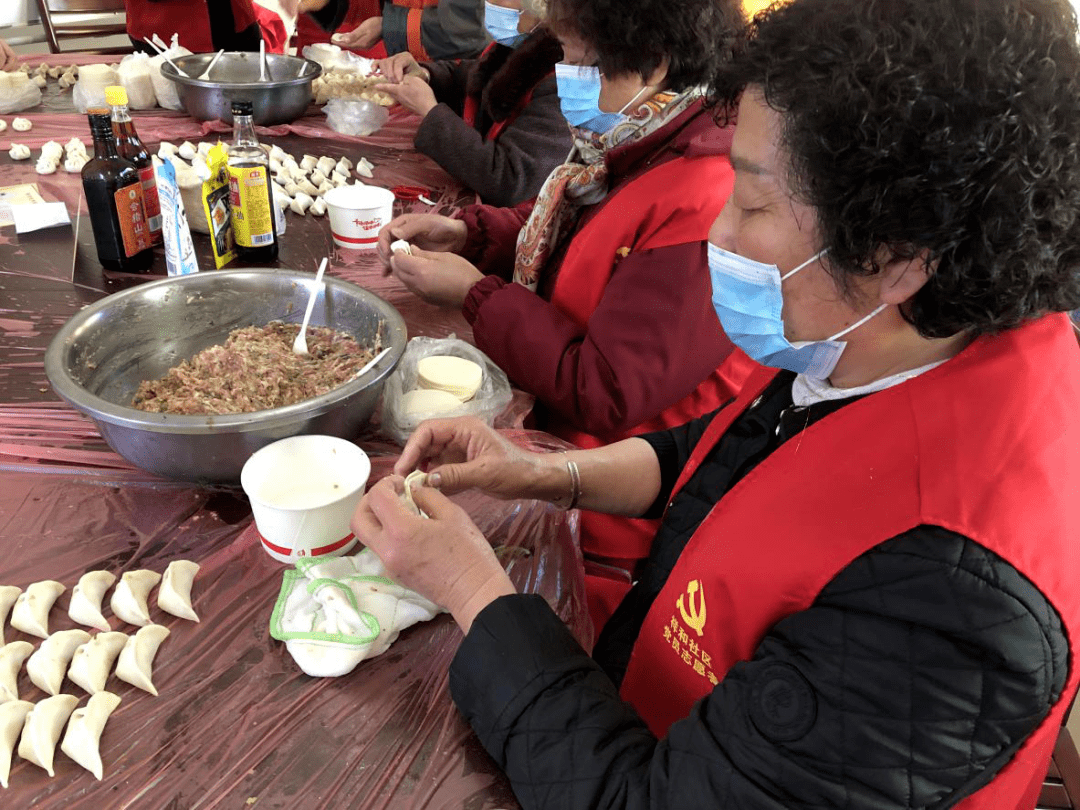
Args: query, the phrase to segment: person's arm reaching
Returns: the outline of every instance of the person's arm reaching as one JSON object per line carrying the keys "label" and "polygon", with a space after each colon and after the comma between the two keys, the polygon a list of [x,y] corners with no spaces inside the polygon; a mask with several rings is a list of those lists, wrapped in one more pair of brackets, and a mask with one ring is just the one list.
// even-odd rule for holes
{"label": "person's arm reaching", "polygon": [[9,71],[14,70],[20,62],[19,57],[15,54],[13,50],[4,40],[0,39],[0,70]]}

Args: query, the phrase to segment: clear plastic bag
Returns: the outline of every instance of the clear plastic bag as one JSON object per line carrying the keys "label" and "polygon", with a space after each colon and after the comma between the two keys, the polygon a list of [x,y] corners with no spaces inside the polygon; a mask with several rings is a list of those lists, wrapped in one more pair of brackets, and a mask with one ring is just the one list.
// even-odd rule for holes
{"label": "clear plastic bag", "polygon": [[363,100],[356,101],[340,99],[331,99],[324,107],[329,127],[342,134],[364,137],[373,133],[382,127],[390,117],[388,109],[371,101]]}
{"label": "clear plastic bag", "polygon": [[117,71],[120,83],[126,89],[129,101],[129,106],[133,109],[149,109],[157,106],[157,98],[151,75],[150,58],[146,53],[137,52],[126,56],[120,61]]}
{"label": "clear plastic bag", "polygon": [[[410,340],[397,367],[384,386],[382,404],[381,428],[384,434],[403,446],[421,421],[432,418],[446,418],[469,415],[476,416],[491,426],[499,414],[503,412],[512,399],[512,391],[506,374],[480,350],[466,342],[452,336],[445,338],[416,337]],[[417,364],[421,359],[435,355],[448,355],[468,359],[480,365],[484,373],[481,387],[473,397],[454,410],[413,415],[404,413],[403,396],[417,387]]]}
{"label": "clear plastic bag", "polygon": [[42,100],[42,90],[22,72],[5,73],[0,70],[0,115],[22,111],[38,105]]}
{"label": "clear plastic bag", "polygon": [[178,36],[174,34],[169,47],[161,54],[150,58],[148,64],[148,71],[158,105],[166,109],[178,111],[183,110],[176,83],[161,73],[161,67],[165,62],[165,55],[174,60],[181,56],[188,55],[193,52],[178,44]]}
{"label": "clear plastic bag", "polygon": [[99,64],[86,65],[80,68],[78,80],[73,88],[73,103],[80,113],[85,113],[90,107],[106,107],[105,94],[105,87],[118,84],[119,78],[117,72],[104,63]]}

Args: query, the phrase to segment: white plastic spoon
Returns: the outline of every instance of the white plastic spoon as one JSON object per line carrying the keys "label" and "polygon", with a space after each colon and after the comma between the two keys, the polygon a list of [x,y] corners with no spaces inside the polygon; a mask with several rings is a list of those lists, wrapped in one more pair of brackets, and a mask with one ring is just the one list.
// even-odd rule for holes
{"label": "white plastic spoon", "polygon": [[379,362],[390,350],[390,346],[378,352],[375,357],[364,366],[354,375],[354,379],[360,377]]}
{"label": "white plastic spoon", "polygon": [[265,49],[265,41],[260,40],[260,81],[265,82],[269,80],[267,69],[267,63]]}
{"label": "white plastic spoon", "polygon": [[304,355],[309,354],[306,339],[306,332],[318,293],[321,288],[322,277],[328,262],[328,258],[324,258],[321,263],[310,289],[309,297],[302,324],[293,344],[292,349],[294,353]]}
{"label": "white plastic spoon", "polygon": [[204,72],[197,77],[197,80],[202,80],[209,81],[210,73],[215,64],[225,51],[222,49],[212,58]]}

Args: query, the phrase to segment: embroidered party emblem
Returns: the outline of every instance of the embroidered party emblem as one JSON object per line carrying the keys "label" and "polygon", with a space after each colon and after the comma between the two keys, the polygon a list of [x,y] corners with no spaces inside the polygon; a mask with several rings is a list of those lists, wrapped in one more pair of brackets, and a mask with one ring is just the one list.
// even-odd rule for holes
{"label": "embroidered party emblem", "polygon": [[[703,634],[703,630],[706,622],[706,606],[703,588],[699,580],[692,580],[687,587],[687,593],[679,596],[676,604],[684,622],[697,633],[700,638]],[[684,607],[684,598],[686,603]]]}

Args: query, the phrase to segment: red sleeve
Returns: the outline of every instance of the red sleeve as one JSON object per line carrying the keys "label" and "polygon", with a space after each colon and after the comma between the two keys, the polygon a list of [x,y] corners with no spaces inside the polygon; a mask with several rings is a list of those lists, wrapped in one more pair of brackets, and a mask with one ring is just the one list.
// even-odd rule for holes
{"label": "red sleeve", "polygon": [[474,286],[462,309],[472,324],[476,345],[494,360],[517,386],[535,395],[547,407],[586,432],[601,436],[618,434],[645,421],[687,396],[726,359],[732,348],[713,311],[705,245],[701,241],[633,252],[619,263],[586,327],[581,327],[548,301],[520,286],[487,279]]}
{"label": "red sleeve", "polygon": [[518,235],[532,211],[533,201],[528,201],[513,207],[499,207],[481,204],[466,206],[456,216],[466,223],[468,231],[467,241],[460,254],[474,264],[481,272],[508,280],[512,279],[516,246]]}

